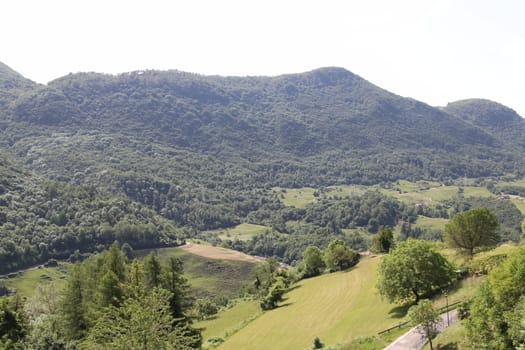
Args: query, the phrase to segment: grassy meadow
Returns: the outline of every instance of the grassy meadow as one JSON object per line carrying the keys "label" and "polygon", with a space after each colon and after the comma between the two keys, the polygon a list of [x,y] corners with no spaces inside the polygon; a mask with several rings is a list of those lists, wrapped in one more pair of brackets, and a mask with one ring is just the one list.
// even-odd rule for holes
{"label": "grassy meadow", "polygon": [[[162,248],[154,250],[161,261],[166,261],[171,257],[175,257],[179,259],[183,262],[184,273],[196,295],[200,297],[212,297],[223,296],[228,298],[237,296],[244,285],[250,281],[252,271],[256,263],[255,259],[250,260],[248,255],[245,259],[243,254],[231,250],[209,246],[193,245],[200,247],[199,251],[201,255],[186,251],[183,247],[169,248]],[[148,254],[151,250],[138,251],[137,257],[143,257]]]}
{"label": "grassy meadow", "polygon": [[241,240],[246,241],[257,235],[261,234],[270,229],[265,226],[253,224],[246,223],[242,223],[232,228],[215,230],[209,232],[216,233],[221,240]]}
{"label": "grassy meadow", "polygon": [[19,272],[16,277],[5,279],[6,286],[12,289],[16,289],[19,294],[24,297],[31,297],[34,295],[37,285],[43,283],[52,283],[58,289],[62,289],[65,284],[68,271],[71,265],[70,263],[60,262],[57,267],[47,267],[41,266],[29,269]]}
{"label": "grassy meadow", "polygon": [[[343,343],[367,334],[373,335],[380,331],[398,323],[404,315],[398,308],[381,299],[375,288],[377,268],[380,257],[366,257],[357,266],[349,271],[333,273],[301,281],[286,294],[284,302],[277,309],[264,313],[228,338],[218,349],[222,350],[235,349],[241,349],[250,343],[250,349],[303,349],[309,347],[315,337],[320,337],[323,343],[328,344]],[[216,322],[223,316],[219,315]]]}

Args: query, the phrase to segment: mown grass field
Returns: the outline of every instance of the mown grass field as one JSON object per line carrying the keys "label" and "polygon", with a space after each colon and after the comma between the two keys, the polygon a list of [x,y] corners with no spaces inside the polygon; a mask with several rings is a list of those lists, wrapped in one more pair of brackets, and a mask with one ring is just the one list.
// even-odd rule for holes
{"label": "mown grass field", "polygon": [[[255,265],[256,260],[243,259],[241,253],[230,250],[208,246],[204,246],[194,245],[201,247],[199,251],[201,255],[186,251],[183,247],[169,248],[162,248],[154,250],[161,261],[166,261],[171,257],[179,258],[183,262],[184,274],[189,281],[192,288],[196,296],[203,297],[212,297],[223,296],[228,298],[237,296],[242,287],[251,280],[251,273]],[[137,256],[142,257],[146,256],[151,250],[138,251]]]}
{"label": "mown grass field", "polygon": [[434,229],[444,231],[445,226],[446,224],[449,220],[448,219],[440,218],[432,218],[419,215],[414,225],[415,227],[424,228]]}
{"label": "mown grass field", "polygon": [[279,187],[273,189],[279,196],[284,205],[289,206],[293,206],[299,208],[303,208],[307,205],[317,200],[314,196],[315,188],[307,187],[295,189],[287,188],[277,188]]}
{"label": "mown grass field", "polygon": [[349,271],[329,274],[299,282],[286,296],[285,300],[279,308],[263,314],[234,334],[217,348],[221,350],[250,348],[254,350],[261,349],[304,349],[310,347],[314,338],[318,336],[326,344],[345,343],[368,334],[372,335],[399,322],[404,315],[396,312],[395,306],[381,299],[375,288],[377,269],[380,257],[369,257],[363,259],[355,268]]}
{"label": "mown grass field", "polygon": [[217,233],[219,238],[222,240],[234,240],[236,239],[246,241],[257,235],[261,234],[270,229],[265,226],[246,223],[243,223],[233,228],[225,229],[211,231],[209,232]]}
{"label": "mown grass field", "polygon": [[262,314],[262,312],[258,301],[250,301],[242,302],[232,307],[221,312],[218,317],[194,323],[194,327],[202,331],[203,341],[204,347],[206,348],[211,344],[207,341],[211,338],[218,338],[225,339],[241,329],[256,318]]}
{"label": "mown grass field", "polygon": [[17,277],[4,279],[6,284],[9,288],[16,289],[19,294],[25,297],[32,297],[35,292],[36,286],[41,283],[52,283],[58,289],[62,289],[66,282],[67,274],[71,264],[63,262],[60,262],[57,267],[39,267],[22,271]]}
{"label": "mown grass field", "polygon": [[[355,185],[340,185],[327,187],[325,192],[321,195],[329,196],[348,197],[354,195],[360,195],[367,190],[378,190],[386,195],[392,196],[406,203],[412,204],[419,203],[425,203],[429,205],[435,204],[441,201],[452,199],[457,195],[460,188],[462,188],[465,197],[492,197],[496,196],[484,187],[468,185],[462,186],[443,186],[439,183],[430,181],[409,182],[401,179],[393,188],[388,189],[382,188],[376,185],[368,187]],[[307,205],[316,201],[317,199],[314,195],[317,189],[309,187],[295,189],[285,188],[273,188],[274,192],[278,193],[283,204],[300,208],[304,208]],[[515,182],[520,184],[522,182]]]}

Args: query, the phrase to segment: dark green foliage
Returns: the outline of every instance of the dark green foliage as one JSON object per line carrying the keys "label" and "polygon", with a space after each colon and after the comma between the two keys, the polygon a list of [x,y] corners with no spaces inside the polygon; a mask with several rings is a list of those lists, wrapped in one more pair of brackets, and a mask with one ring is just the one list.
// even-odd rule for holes
{"label": "dark green foliage", "polygon": [[434,292],[442,289],[450,284],[453,280],[455,276],[453,267],[435,248],[431,242],[410,239],[400,243],[388,254],[382,257],[379,267],[379,280],[377,285],[379,292],[391,302],[403,302],[415,300],[416,304],[422,296],[429,296]]}
{"label": "dark green foliage", "polygon": [[378,231],[376,235],[373,237],[371,251],[379,253],[388,253],[391,248],[393,247],[394,241],[393,233],[392,229],[388,226],[381,226]]}
{"label": "dark green foliage", "polygon": [[145,279],[144,281],[145,287],[150,290],[160,285],[161,277],[161,266],[160,262],[154,252],[152,252],[143,260],[144,272]]}
{"label": "dark green foliage", "polygon": [[185,310],[191,306],[191,300],[189,292],[189,285],[187,280],[183,274],[183,266],[181,261],[177,258],[171,257],[168,262],[167,266],[164,269],[162,279],[162,286],[171,293],[169,300],[170,309],[173,317],[178,318],[183,317],[184,310]]}
{"label": "dark green foliage", "polygon": [[[180,349],[199,348],[201,340],[200,333],[191,327],[190,322],[185,313],[190,307],[189,287],[183,275],[182,265],[175,259],[170,260],[168,266],[163,266],[155,255],[148,255],[143,262],[134,259],[129,265],[115,243],[110,249],[92,257],[75,266],[68,280],[61,304],[59,316],[63,328],[54,331],[50,339],[59,339],[80,341],[81,348],[92,349],[120,348],[124,349],[137,348],[137,344],[141,344],[140,348],[155,349]],[[123,271],[120,279],[115,271]]]}
{"label": "dark green foliage", "polygon": [[278,277],[272,285],[268,288],[268,293],[262,300],[260,304],[262,310],[269,310],[273,309],[277,307],[277,303],[281,301],[283,296],[286,291],[286,286],[284,281],[282,277]]}
{"label": "dark green foliage", "polygon": [[317,338],[314,338],[313,343],[313,349],[321,349],[325,346],[324,345],[321,341],[319,337],[315,337]]}
{"label": "dark green foliage", "polygon": [[346,246],[345,242],[339,239],[336,239],[329,244],[324,253],[324,260],[326,265],[329,270],[333,271],[340,270],[344,270],[353,266],[357,264],[359,260],[359,255],[357,252]]}
{"label": "dark green foliage", "polygon": [[496,217],[486,208],[476,208],[468,211],[456,214],[452,219],[445,227],[445,241],[449,247],[457,249],[466,254],[468,258],[472,259],[475,249],[493,247],[499,242],[499,236],[496,231],[498,224]]}
{"label": "dark green foliage", "polygon": [[82,275],[81,274],[80,266],[76,265],[71,271],[64,291],[60,307],[61,311],[61,315],[64,323],[63,333],[66,340],[76,340],[80,339],[84,336],[88,326],[86,303],[83,287]]}
{"label": "dark green foliage", "polygon": [[319,275],[323,270],[326,266],[326,265],[323,259],[323,254],[322,250],[317,247],[313,246],[309,246],[303,251],[302,256],[302,262],[300,265],[300,269],[302,273],[303,277],[307,278]]}
{"label": "dark green foliage", "polygon": [[[447,179],[462,176],[476,177],[520,172],[524,167],[521,146],[511,148],[494,129],[473,127],[471,123],[419,102],[394,95],[343,69],[325,68],[306,73],[269,78],[262,77],[234,78],[203,76],[174,71],[162,72],[135,72],[114,76],[90,73],[73,74],[56,80],[45,86],[37,86],[2,64],[0,70],[0,233],[0,272],[10,271],[55,257],[60,258],[101,250],[116,240],[129,244],[135,249],[177,244],[198,230],[230,227],[245,221],[264,224],[281,233],[296,233],[286,225],[296,215],[309,226],[303,227],[311,240],[291,249],[270,249],[255,241],[251,250],[267,252],[292,263],[309,244],[324,246],[335,237],[315,239],[314,235],[338,235],[343,228],[365,227],[374,233],[381,225],[393,226],[402,218],[413,222],[414,215],[394,201],[368,194],[360,201],[349,199],[339,203],[321,201],[302,213],[285,209],[270,189],[274,186],[294,187],[357,183],[369,184],[406,179]],[[53,180],[46,185],[41,178]]]}
{"label": "dark green foliage", "polygon": [[13,297],[4,297],[0,297],[0,348],[8,350],[13,349],[17,349],[16,343],[24,339],[28,331],[25,320],[22,302],[17,296]]}

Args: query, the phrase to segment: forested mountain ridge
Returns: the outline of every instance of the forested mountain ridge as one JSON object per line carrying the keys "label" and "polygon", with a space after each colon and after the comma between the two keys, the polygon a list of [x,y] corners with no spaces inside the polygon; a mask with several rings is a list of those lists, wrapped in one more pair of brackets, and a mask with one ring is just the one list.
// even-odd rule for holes
{"label": "forested mountain ridge", "polygon": [[[498,130],[464,117],[459,111],[435,108],[414,100],[392,94],[341,68],[322,68],[310,72],[272,77],[232,77],[206,76],[176,71],[138,71],[114,76],[94,73],[71,74],[44,85],[35,84],[4,65],[0,65],[0,166],[4,193],[0,193],[0,209],[6,216],[0,225],[1,245],[13,251],[0,251],[0,256],[11,262],[15,260],[28,264],[52,256],[66,256],[80,250],[100,249],[116,238],[138,246],[166,244],[179,241],[182,229],[191,232],[233,226],[245,221],[283,229],[286,221],[302,218],[306,213],[287,209],[272,191],[272,187],[327,186],[337,184],[374,184],[402,179],[427,179],[448,180],[460,177],[498,176],[508,173],[521,174],[525,166],[521,142],[511,142]],[[304,228],[307,232],[335,234],[344,226],[329,228]],[[367,223],[375,229],[386,222]],[[385,215],[389,220],[401,214]],[[524,124],[520,118],[512,123]]]}
{"label": "forested mountain ridge", "polygon": [[272,185],[295,186],[334,183],[372,183],[399,178],[435,178],[498,175],[523,166],[507,160],[515,150],[506,150],[499,136],[486,129],[414,100],[394,95],[341,68],[322,68],[311,72],[273,77],[231,77],[205,76],[175,71],[160,72],[156,71],[133,72],[115,76],[92,73],[71,74],[25,93],[10,103],[5,113],[10,125],[4,136],[13,147],[28,145],[36,136],[34,130],[28,136],[28,129],[39,129],[39,137],[48,138],[55,133],[103,135],[117,135],[138,140],[148,148],[157,145],[216,159],[258,174],[265,172]]}
{"label": "forested mountain ridge", "polygon": [[505,142],[511,147],[518,147],[523,148],[525,145],[525,124],[523,119],[512,109],[493,101],[481,99],[469,99],[467,100],[457,101],[449,104],[443,108],[444,111],[460,118],[486,130]]}

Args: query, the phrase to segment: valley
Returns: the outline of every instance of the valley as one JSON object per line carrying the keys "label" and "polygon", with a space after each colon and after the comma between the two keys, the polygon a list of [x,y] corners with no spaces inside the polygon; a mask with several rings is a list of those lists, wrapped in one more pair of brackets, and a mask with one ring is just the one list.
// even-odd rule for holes
{"label": "valley", "polygon": [[[366,350],[387,346],[405,327],[377,337],[381,331],[408,320],[408,308],[414,300],[390,303],[378,290],[381,261],[405,242],[430,242],[461,278],[438,283],[423,297],[432,299],[435,308],[443,307],[442,286],[450,288],[449,301],[472,301],[475,317],[486,283],[512,273],[501,271],[521,240],[525,206],[525,121],[511,109],[493,101],[474,99],[452,102],[440,108],[391,93],[342,68],[330,67],[273,77],[234,77],[208,76],[176,71],[139,71],[119,74],[77,73],[55,79],[46,85],[36,84],[0,62],[0,268],[4,312],[18,315],[23,333],[36,349],[44,339],[60,349],[77,344],[83,349],[113,346],[105,325],[116,319],[123,330],[133,325],[131,318],[139,316],[174,325],[151,342],[165,337],[182,349],[307,349],[318,341],[336,350]],[[455,253],[447,231],[455,217],[485,207],[496,221],[493,244],[474,246],[471,260]],[[476,340],[461,325],[446,331],[461,335],[458,344]],[[38,298],[48,294],[50,285],[60,297],[55,304]],[[24,319],[19,297],[33,307]],[[519,316],[505,321],[517,328]],[[511,334],[501,333],[508,345]]]}

